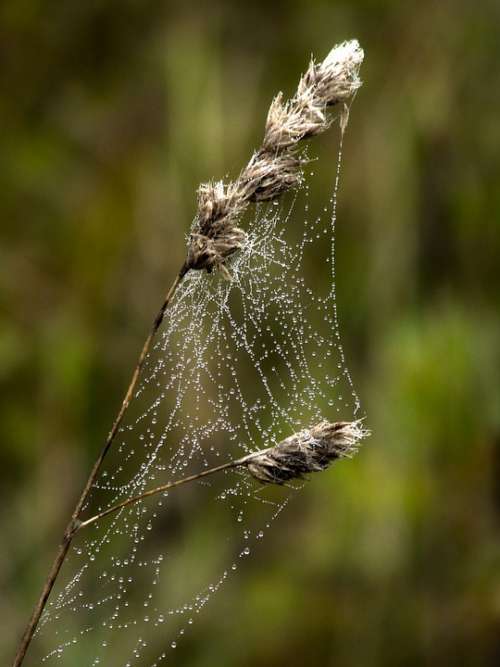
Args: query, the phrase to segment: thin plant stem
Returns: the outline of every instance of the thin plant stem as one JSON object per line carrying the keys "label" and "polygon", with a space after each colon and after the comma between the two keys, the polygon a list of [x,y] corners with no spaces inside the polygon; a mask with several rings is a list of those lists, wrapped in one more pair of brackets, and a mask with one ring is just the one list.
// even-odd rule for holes
{"label": "thin plant stem", "polygon": [[141,494],[134,496],[114,505],[107,509],[79,523],[77,530],[84,528],[111,514],[116,512],[128,506],[136,503],[146,498],[166,491],[173,488],[192,482],[221,471],[245,465],[245,458],[240,460],[230,461],[220,465],[172,482],[167,483],[149,490]]}
{"label": "thin plant stem", "polygon": [[164,318],[166,310],[183,278],[189,269],[184,263],[166,294],[163,302],[155,318],[150,332],[145,341],[120,408],[103,447],[92,469],[65,530],[55,559],[52,565],[39,598],[35,606],[18,648],[13,667],[20,667],[23,661],[51,592],[66,557],[73,538],[82,523],[79,518],[80,514],[105,458],[117,434],[131,400],[144,363],[156,334]]}

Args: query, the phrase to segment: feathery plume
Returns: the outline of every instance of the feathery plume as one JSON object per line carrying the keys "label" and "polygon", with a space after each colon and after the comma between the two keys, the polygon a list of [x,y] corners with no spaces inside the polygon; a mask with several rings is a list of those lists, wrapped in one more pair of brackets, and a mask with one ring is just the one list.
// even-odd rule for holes
{"label": "feathery plume", "polygon": [[353,456],[358,450],[361,440],[369,436],[371,432],[362,426],[361,420],[350,422],[341,422],[331,423],[325,420],[312,427],[291,435],[273,447],[248,456],[246,465],[249,472],[254,478],[263,483],[282,484],[294,479],[301,479],[306,474],[326,470],[335,460]]}
{"label": "feathery plume", "polygon": [[225,184],[221,181],[202,185],[198,192],[198,211],[189,241],[186,269],[205,270],[209,272],[219,268],[225,276],[230,277],[225,265],[226,259],[241,248],[245,239],[245,232],[236,226],[237,219],[250,203],[274,200],[287,191],[299,186],[302,181],[302,166],[308,161],[299,147],[299,142],[324,132],[330,127],[332,120],[327,108],[342,103],[344,107],[341,116],[341,127],[344,131],[347,120],[347,104],[361,85],[359,71],[364,55],[357,40],[351,40],[336,46],[320,64],[312,60],[307,71],[301,78],[295,97],[283,103],[283,93],[279,93],[272,102],[268,113],[262,147],[255,153],[236,181]]}

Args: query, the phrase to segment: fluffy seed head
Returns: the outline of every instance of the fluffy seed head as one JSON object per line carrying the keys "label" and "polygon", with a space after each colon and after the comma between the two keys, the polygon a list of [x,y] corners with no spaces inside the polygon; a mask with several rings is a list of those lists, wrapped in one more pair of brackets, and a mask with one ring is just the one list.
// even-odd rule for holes
{"label": "fluffy seed head", "polygon": [[289,151],[281,153],[277,152],[273,155],[265,151],[256,153],[240,177],[240,182],[245,192],[246,198],[251,201],[270,201],[277,198],[286,191],[298,186],[302,177],[300,168],[302,161]]}
{"label": "fluffy seed head", "polygon": [[273,447],[262,451],[248,457],[247,469],[254,478],[263,483],[282,484],[294,479],[300,479],[306,474],[325,470],[335,460],[353,456],[358,450],[361,440],[370,435],[369,430],[363,427],[361,420],[350,422],[339,422],[331,423],[325,420],[308,429],[304,430],[290,436]]}
{"label": "fluffy seed head", "polygon": [[293,146],[299,141],[305,138],[311,137],[324,131],[329,125],[323,109],[323,105],[318,105],[310,89],[306,89],[299,99],[296,97],[283,104],[283,96],[281,92],[276,96],[270,107],[266,123],[264,146],[269,150],[282,150]]}
{"label": "fluffy seed head", "polygon": [[230,183],[226,184],[222,181],[203,183],[198,190],[198,203],[197,224],[200,232],[206,234],[207,236],[214,235],[214,229],[217,225],[229,217],[235,217],[240,211],[242,206],[238,183]]}
{"label": "fluffy seed head", "polygon": [[239,228],[234,224],[234,220],[243,206],[237,183],[231,183],[225,186],[223,181],[208,183],[201,185],[198,191],[198,213],[194,232],[190,235],[186,263],[187,269],[204,270],[211,272],[215,269],[220,269],[227,278],[228,274],[224,266],[225,260],[242,247],[246,236],[244,231]]}
{"label": "fluffy seed head", "polygon": [[297,95],[298,99],[305,94],[312,94],[318,104],[329,106],[342,102],[347,102],[361,86],[361,81],[359,77],[359,70],[364,57],[364,53],[357,40],[351,40],[342,43],[333,48],[324,60],[318,64],[312,60],[306,73],[300,81]]}
{"label": "fluffy seed head", "polygon": [[280,92],[271,104],[266,124],[264,147],[268,150],[281,150],[291,147],[299,141],[316,135],[325,131],[331,125],[331,119],[327,113],[327,107],[340,103],[347,103],[361,85],[359,71],[364,55],[357,40],[351,40],[335,47],[320,64],[312,60],[306,73],[302,76],[295,97],[283,104],[283,96]]}
{"label": "fluffy seed head", "polygon": [[236,181],[226,184],[221,181],[202,185],[198,193],[198,212],[190,239],[186,264],[187,269],[204,269],[210,272],[218,267],[225,275],[229,275],[224,265],[227,258],[243,246],[245,233],[234,224],[250,202],[272,201],[302,183],[302,167],[307,161],[299,147],[298,142],[326,131],[333,122],[327,108],[340,102],[344,108],[340,120],[342,131],[347,121],[348,102],[360,86],[359,69],[363,59],[363,52],[357,40],[350,40],[335,47],[320,64],[312,60],[306,73],[302,76],[295,96],[284,103],[282,92],[278,94],[271,105],[267,118],[263,146],[255,153]]}

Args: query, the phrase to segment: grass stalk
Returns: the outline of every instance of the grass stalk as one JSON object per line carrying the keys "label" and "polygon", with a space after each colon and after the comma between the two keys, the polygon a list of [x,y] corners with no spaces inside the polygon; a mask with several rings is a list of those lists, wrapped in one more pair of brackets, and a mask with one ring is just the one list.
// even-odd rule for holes
{"label": "grass stalk", "polygon": [[[54,561],[20,642],[13,666],[18,667],[22,664],[46,604],[65,559],[74,536],[78,530],[119,509],[156,493],[200,478],[227,468],[243,465],[243,460],[230,462],[127,500],[85,521],[81,520],[80,515],[103,462],[117,434],[131,400],[145,360],[168,307],[179,285],[189,270],[219,271],[226,277],[230,277],[225,265],[228,259],[244,245],[246,234],[235,223],[251,202],[272,201],[302,182],[302,166],[308,161],[299,147],[299,143],[327,130],[332,122],[328,109],[338,104],[343,105],[341,124],[342,130],[346,123],[348,104],[361,84],[358,74],[364,53],[355,39],[335,47],[321,63],[312,62],[300,80],[296,94],[284,104],[281,93],[274,99],[267,118],[263,142],[235,181],[226,184],[221,181],[202,185],[198,192],[198,211],[189,241],[186,260],[167,293],[144,344],[120,408],[104,445],[93,467],[69,520]],[[247,463],[250,474],[264,483],[280,483],[325,468],[330,459],[318,459],[312,450],[302,450],[302,445],[291,436],[288,449],[271,449],[258,452]]]}

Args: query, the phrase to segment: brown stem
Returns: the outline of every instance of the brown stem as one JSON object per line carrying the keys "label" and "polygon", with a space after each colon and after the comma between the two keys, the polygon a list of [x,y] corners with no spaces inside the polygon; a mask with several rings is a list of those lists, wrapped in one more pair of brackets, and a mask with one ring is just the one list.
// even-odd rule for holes
{"label": "brown stem", "polygon": [[22,664],[47,601],[67,554],[74,535],[81,525],[79,517],[85,502],[97,476],[103,461],[113,442],[121,424],[134,392],[141,370],[154,338],[163,320],[166,310],[174,295],[175,291],[189,269],[184,263],[166,295],[159,311],[154,320],[152,328],[144,344],[123,401],[104,445],[94,465],[69,521],[55,559],[53,563],[39,599],[34,608],[32,615],[20,642],[13,666],[18,667]]}
{"label": "brown stem", "polygon": [[244,465],[246,461],[243,459],[231,461],[226,463],[189,476],[185,478],[164,484],[149,490],[141,494],[129,498],[101,512],[78,524],[77,530],[84,528],[105,517],[129,505],[134,504],[148,497],[159,494],[172,488],[177,487],[224,470]]}

